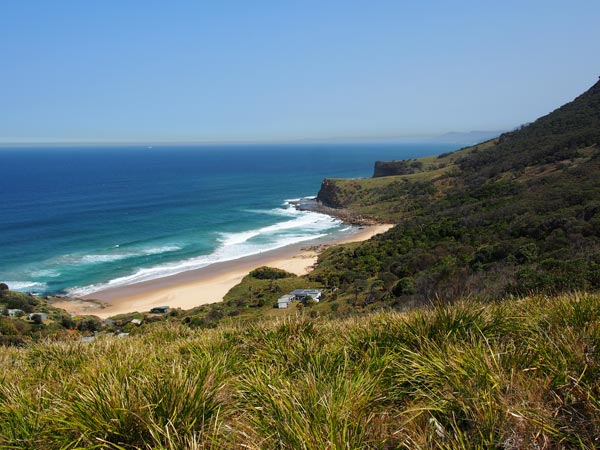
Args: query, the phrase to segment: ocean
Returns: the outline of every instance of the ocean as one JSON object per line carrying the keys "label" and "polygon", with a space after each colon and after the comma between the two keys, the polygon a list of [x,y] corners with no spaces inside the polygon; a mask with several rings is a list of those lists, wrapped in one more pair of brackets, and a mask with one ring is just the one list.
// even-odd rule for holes
{"label": "ocean", "polygon": [[348,226],[326,215],[295,210],[289,201],[317,195],[323,177],[371,177],[375,160],[403,159],[442,153],[458,147],[450,144],[276,144],[270,145],[238,145],[82,146],[0,147],[0,281],[8,284],[11,289],[42,294],[85,295],[104,289],[167,276],[348,230]]}

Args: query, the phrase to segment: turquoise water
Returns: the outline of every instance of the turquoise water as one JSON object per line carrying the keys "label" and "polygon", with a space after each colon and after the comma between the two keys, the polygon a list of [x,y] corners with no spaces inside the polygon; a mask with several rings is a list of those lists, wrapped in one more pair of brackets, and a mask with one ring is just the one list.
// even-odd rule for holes
{"label": "turquoise water", "polygon": [[291,145],[147,146],[0,148],[0,165],[4,174],[0,178],[0,280],[13,289],[30,292],[81,295],[107,288],[167,276],[222,261],[231,260],[338,232],[348,227],[326,215],[294,210],[289,200],[317,195],[323,177],[371,177],[374,161],[409,158],[445,152],[457,146],[442,144],[365,144]]}

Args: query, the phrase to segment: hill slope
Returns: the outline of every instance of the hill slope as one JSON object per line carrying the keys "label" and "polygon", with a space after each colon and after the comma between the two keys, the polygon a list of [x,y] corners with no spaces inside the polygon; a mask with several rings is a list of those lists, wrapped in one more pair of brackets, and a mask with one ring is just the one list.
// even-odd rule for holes
{"label": "hill slope", "polygon": [[[449,299],[470,295],[498,298],[510,293],[600,288],[600,82],[572,102],[518,130],[504,134],[496,139],[451,153],[417,160],[376,163],[377,176],[396,172],[400,175],[358,180],[326,179],[323,183],[317,199],[325,205],[386,221],[394,221],[399,226],[367,243],[348,249],[333,249],[323,255],[318,269],[311,275],[312,279],[339,285],[346,294],[361,291],[362,303],[383,300],[394,303],[418,302],[433,298]],[[396,279],[395,285],[386,292],[372,294],[371,285],[375,280]]]}
{"label": "hill slope", "polygon": [[222,326],[214,330],[193,330],[182,325],[157,323],[129,339],[105,335],[90,343],[45,340],[22,348],[0,348],[0,448],[55,449],[93,448],[114,449],[334,449],[595,448],[600,430],[600,358],[597,350],[600,343],[600,295],[584,295],[554,298],[538,297],[486,305],[468,302],[415,310],[408,314],[385,312],[357,319],[328,321],[298,317],[240,327]]}

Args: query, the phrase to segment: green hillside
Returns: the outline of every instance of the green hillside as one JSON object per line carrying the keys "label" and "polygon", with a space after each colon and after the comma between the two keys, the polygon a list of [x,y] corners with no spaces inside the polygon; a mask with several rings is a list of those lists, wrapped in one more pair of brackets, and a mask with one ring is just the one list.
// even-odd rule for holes
{"label": "green hillside", "polygon": [[[577,99],[529,125],[493,140],[449,154],[415,160],[386,163],[385,169],[388,173],[396,167],[403,175],[354,180],[325,179],[318,198],[325,206],[399,224],[387,233],[359,246],[331,249],[322,255],[321,263],[310,279],[337,285],[349,297],[359,291],[362,304],[383,300],[386,304],[401,305],[418,303],[435,299],[449,300],[467,295],[489,298],[499,298],[512,294],[599,289],[600,285],[600,82]],[[396,279],[396,284],[388,291],[372,296],[370,286],[382,279]]]}

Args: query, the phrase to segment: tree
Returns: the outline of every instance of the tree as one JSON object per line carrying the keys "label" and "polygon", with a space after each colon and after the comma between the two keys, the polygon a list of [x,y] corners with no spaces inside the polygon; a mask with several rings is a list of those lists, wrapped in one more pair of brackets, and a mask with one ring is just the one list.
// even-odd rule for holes
{"label": "tree", "polygon": [[380,291],[384,290],[385,286],[384,281],[380,279],[375,279],[371,284],[370,289],[372,292],[375,291]]}
{"label": "tree", "polygon": [[413,277],[404,277],[398,281],[392,290],[393,294],[397,297],[404,295],[410,295],[416,293],[415,283]]}
{"label": "tree", "polygon": [[94,316],[89,316],[82,319],[78,321],[76,326],[78,330],[83,332],[88,331],[94,332],[101,330],[102,324],[100,320]]}
{"label": "tree", "polygon": [[354,303],[357,304],[358,302],[358,297],[359,293],[365,290],[369,282],[365,279],[359,278],[354,281],[353,286],[354,295],[355,295],[354,299]]}

